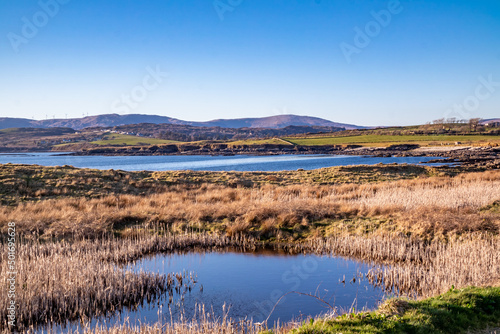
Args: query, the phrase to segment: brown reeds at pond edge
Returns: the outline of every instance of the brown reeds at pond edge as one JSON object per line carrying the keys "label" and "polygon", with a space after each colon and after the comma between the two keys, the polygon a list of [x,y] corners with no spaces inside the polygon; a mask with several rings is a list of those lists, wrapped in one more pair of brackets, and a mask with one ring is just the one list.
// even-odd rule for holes
{"label": "brown reeds at pond edge", "polygon": [[437,241],[433,241],[427,244],[409,243],[407,255],[404,251],[404,247],[388,247],[398,253],[394,256],[387,257],[392,263],[383,267],[378,266],[370,271],[367,276],[372,284],[383,287],[386,291],[401,295],[407,295],[413,297],[427,297],[443,293],[453,287],[460,288],[472,285],[479,286],[494,284],[500,277],[500,238],[488,236],[474,236],[470,235],[459,240],[454,240],[444,243]]}
{"label": "brown reeds at pond edge", "polygon": [[500,278],[500,237],[484,234],[471,234],[443,242],[438,240],[426,241],[409,237],[381,236],[362,237],[358,236],[343,236],[312,240],[302,244],[283,245],[289,252],[297,252],[336,255],[348,257],[373,263],[374,267],[366,275],[372,284],[383,287],[387,292],[415,297],[427,297],[445,292],[453,286],[459,288],[471,285],[480,286],[496,283]]}
{"label": "brown reeds at pond edge", "polygon": [[[154,273],[130,272],[115,264],[125,264],[149,254],[166,253],[181,251],[240,249],[250,251],[263,246],[261,242],[242,236],[231,237],[202,234],[192,234],[174,235],[164,231],[153,234],[141,233],[128,238],[105,238],[89,240],[52,242],[26,241],[18,246],[17,281],[18,325],[26,328],[47,323],[64,323],[70,319],[87,320],[92,317],[108,314],[126,307],[135,308],[143,302],[151,302],[164,293],[182,292],[194,284],[189,275],[162,275]],[[425,296],[446,291],[453,285],[457,288],[466,286],[487,284],[492,280],[500,278],[500,245],[498,237],[482,235],[471,235],[443,243],[437,240],[429,242],[402,236],[347,236],[315,239],[303,243],[267,245],[291,253],[301,253],[339,255],[374,263],[376,267],[367,274],[372,283],[398,293]],[[4,289],[0,293],[0,303],[5,306],[8,292]],[[4,309],[0,309],[2,319],[1,328],[6,329]],[[6,262],[3,254],[1,266],[2,274],[6,272]]]}
{"label": "brown reeds at pond edge", "polygon": [[[163,275],[165,274],[126,271],[116,263],[126,263],[145,255],[178,250],[200,249],[210,249],[245,243],[244,239],[211,237],[206,235],[150,236],[143,235],[127,239],[108,238],[91,240],[53,242],[27,241],[21,242],[17,245],[16,278],[16,318],[17,330],[45,324],[64,323],[69,320],[84,320],[103,315],[109,315],[126,307],[134,308],[146,302],[153,302],[163,294],[185,293],[186,289],[194,287],[194,276],[183,273]],[[0,310],[0,330],[7,330],[7,308],[3,306]],[[3,251],[0,265],[3,282],[7,271],[7,253]],[[8,305],[8,289],[0,289],[0,305]]]}

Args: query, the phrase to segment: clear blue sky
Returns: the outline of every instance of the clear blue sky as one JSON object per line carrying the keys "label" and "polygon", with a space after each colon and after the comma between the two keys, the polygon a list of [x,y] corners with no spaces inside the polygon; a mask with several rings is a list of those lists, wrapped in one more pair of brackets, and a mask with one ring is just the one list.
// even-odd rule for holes
{"label": "clear blue sky", "polygon": [[[401,1],[399,5],[393,1],[325,0],[135,0],[59,0],[57,9],[53,0],[0,0],[0,117],[51,118],[80,117],[84,114],[127,113],[157,114],[188,120],[267,116],[288,113],[321,117],[335,121],[365,125],[405,125],[425,122],[443,117],[500,117],[500,0],[440,1]],[[169,74],[156,82],[150,75],[156,68]],[[355,41],[356,28],[369,33],[369,43],[361,38]],[[383,24],[376,22],[372,12],[390,13],[390,21],[382,14]],[[482,80],[498,82],[485,86]],[[453,110],[455,104],[468,106]]]}

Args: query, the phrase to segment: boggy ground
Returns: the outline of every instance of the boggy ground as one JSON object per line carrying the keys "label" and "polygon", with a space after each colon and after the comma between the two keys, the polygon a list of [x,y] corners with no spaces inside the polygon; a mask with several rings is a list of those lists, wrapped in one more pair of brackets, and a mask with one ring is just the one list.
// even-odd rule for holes
{"label": "boggy ground", "polygon": [[107,232],[126,233],[128,227],[161,224],[175,231],[195,230],[231,235],[243,233],[262,240],[296,241],[312,237],[325,237],[337,235],[394,234],[411,236],[429,240],[474,232],[483,232],[497,235],[500,229],[500,171],[496,170],[476,173],[457,173],[453,169],[410,166],[365,166],[328,168],[310,171],[272,172],[265,173],[247,172],[133,172],[88,170],[69,167],[52,167],[5,165],[0,168],[0,197],[5,204],[0,207],[0,229],[4,232],[7,222],[15,222],[19,231],[36,232],[43,236],[94,236]]}
{"label": "boggy ground", "polygon": [[118,170],[107,170],[81,169],[70,166],[48,167],[33,165],[0,164],[0,198],[1,204],[15,204],[27,201],[35,201],[53,198],[59,199],[69,197],[99,198],[106,195],[117,194],[146,195],[164,192],[174,185],[197,187],[202,184],[218,184],[233,188],[258,186],[266,184],[282,185],[305,184],[369,183],[437,175],[455,175],[461,171],[457,169],[439,168],[405,165],[352,166],[326,168],[307,171],[255,172],[210,172],[202,171],[126,172]]}
{"label": "boggy ground", "polygon": [[[59,167],[4,165],[0,167],[0,230],[5,234],[8,222],[15,222],[17,234],[29,239],[20,245],[24,270],[22,278],[34,285],[27,289],[20,284],[27,326],[51,320],[46,316],[52,312],[52,320],[99,314],[105,311],[108,303],[134,307],[144,295],[152,298],[162,293],[160,287],[165,277],[132,275],[111,270],[113,263],[130,260],[155,252],[231,246],[256,247],[266,243],[289,250],[342,255],[387,264],[384,269],[375,269],[367,275],[369,279],[391,291],[429,296],[445,292],[451,288],[462,289],[471,285],[497,285],[500,274],[499,230],[500,226],[500,170],[464,174],[461,169],[408,166],[371,166],[339,167],[308,171],[259,173],[197,172],[138,172],[104,171]],[[300,333],[347,332],[460,332],[454,329],[468,323],[471,329],[498,323],[498,314],[494,312],[485,317],[470,318],[474,314],[497,307],[499,288],[483,288],[475,290],[456,290],[464,296],[458,299],[445,297],[448,302],[408,302],[411,306],[388,316],[383,308],[373,313],[318,321],[297,329]],[[250,328],[255,332],[262,330],[249,324],[237,325],[229,319],[173,325],[160,325],[139,329],[128,326],[100,331],[113,333],[158,332],[184,333],[238,331]],[[77,302],[89,287],[95,298]],[[47,281],[50,295],[39,295]],[[286,326],[276,332],[291,330]],[[5,265],[4,251],[1,265]],[[57,275],[49,268],[57,268]],[[190,235],[181,237],[188,230]]]}

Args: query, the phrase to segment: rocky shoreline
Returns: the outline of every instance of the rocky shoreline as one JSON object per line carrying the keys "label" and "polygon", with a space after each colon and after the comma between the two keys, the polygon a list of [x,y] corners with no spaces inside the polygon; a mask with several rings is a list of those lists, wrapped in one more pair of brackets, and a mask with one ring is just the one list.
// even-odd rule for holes
{"label": "rocky shoreline", "polygon": [[135,147],[117,147],[93,148],[71,153],[67,155],[82,156],[93,155],[114,156],[129,155],[140,156],[163,155],[220,155],[224,156],[241,155],[272,155],[295,154],[317,154],[340,155],[359,155],[379,157],[435,157],[440,159],[428,161],[428,163],[438,162],[459,164],[463,167],[476,167],[484,169],[500,169],[500,147],[445,146],[439,147],[421,147],[417,145],[395,145],[387,147],[364,147],[353,145],[342,146],[338,145],[310,146],[268,144],[256,145],[247,145],[229,146],[225,144],[207,144],[205,145],[170,145]]}
{"label": "rocky shoreline", "polygon": [[464,168],[500,169],[500,147],[471,147],[465,146],[463,147],[437,147],[415,148],[407,150],[392,150],[389,148],[371,148],[355,149],[343,154],[358,154],[374,156],[397,157],[435,157],[440,159],[427,161],[426,163],[451,163]]}

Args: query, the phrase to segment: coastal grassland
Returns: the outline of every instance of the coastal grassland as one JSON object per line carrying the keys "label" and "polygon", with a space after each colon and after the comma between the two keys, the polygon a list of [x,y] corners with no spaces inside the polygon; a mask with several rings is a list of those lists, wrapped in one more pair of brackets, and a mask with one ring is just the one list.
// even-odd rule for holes
{"label": "coastal grassland", "polygon": [[293,144],[306,146],[323,145],[351,145],[374,146],[384,147],[391,145],[412,143],[410,144],[429,145],[454,144],[460,141],[460,145],[473,144],[487,144],[489,143],[500,144],[500,136],[488,135],[386,135],[369,134],[365,135],[341,136],[319,136],[297,137],[283,138],[287,141]]}
{"label": "coastal grassland", "polygon": [[178,143],[177,141],[169,140],[165,140],[156,138],[144,137],[123,134],[113,133],[107,133],[103,135],[101,140],[93,141],[89,143],[101,146],[111,145],[114,146],[118,145],[121,146],[144,145],[150,145],[165,144]]}
{"label": "coastal grassland", "polygon": [[[163,276],[131,273],[113,267],[150,254],[198,249],[222,249],[229,246],[251,249],[265,245],[293,252],[339,255],[380,264],[366,275],[372,283],[396,294],[428,296],[444,293],[453,286],[460,290],[472,285],[497,285],[500,277],[500,170],[464,174],[458,169],[398,165],[334,167],[311,171],[270,172],[132,172],[79,169],[68,166],[52,167],[14,165],[0,165],[0,233],[6,233],[7,222],[15,222],[17,233],[24,238],[20,250],[23,273],[16,284],[22,296],[24,323],[27,327],[49,321],[48,315],[57,320],[90,318],[105,311],[138,305],[142,300],[159,296],[168,279]],[[301,333],[336,333],[338,323],[342,331],[388,332],[396,322],[407,327],[394,327],[393,332],[440,332],[443,321],[479,328],[488,318],[469,319],[470,311],[484,313],[479,299],[496,301],[498,288],[470,288],[471,293],[454,289],[453,293],[466,293],[454,299],[447,294],[440,297],[448,302],[440,305],[436,300],[400,302],[406,307],[401,314],[387,315],[385,309],[397,309],[400,301],[373,312],[319,320],[295,330]],[[168,333],[258,332],[261,328],[224,319],[201,320],[137,327],[126,325],[87,331],[98,333],[155,333],[161,330]],[[4,289],[0,293],[0,304],[5,302]],[[290,326],[274,332],[291,331]]]}
{"label": "coastal grassland", "polygon": [[[230,234],[244,233],[262,239],[277,240],[298,240],[312,236],[328,236],[344,234],[365,234],[370,233],[389,234],[400,233],[427,239],[445,238],[449,235],[479,232],[498,234],[500,227],[499,215],[494,206],[500,198],[500,170],[445,176],[421,177],[412,179],[369,183],[337,183],[333,181],[329,184],[305,183],[284,185],[264,183],[257,186],[231,186],[209,183],[181,183],[169,185],[153,173],[148,177],[129,188],[122,188],[121,176],[115,176],[112,171],[101,172],[89,171],[118,179],[117,184],[90,179],[82,186],[91,188],[81,196],[75,196],[70,186],[62,198],[20,201],[15,204],[0,206],[0,230],[4,230],[9,221],[15,222],[20,230],[34,231],[51,236],[59,236],[79,234],[88,236],[122,229],[127,226],[160,223],[180,232],[189,229]],[[100,185],[104,186],[96,196],[84,196]],[[44,195],[43,190],[37,190],[33,196]],[[69,169],[76,173],[86,171]],[[61,189],[61,184],[57,185],[53,189]]]}
{"label": "coastal grassland", "polygon": [[344,166],[309,170],[270,172],[210,172],[202,171],[128,172],[117,170],[102,170],[81,169],[70,166],[48,167],[33,165],[24,165],[6,164],[0,166],[0,203],[6,205],[14,205],[20,202],[33,201],[54,198],[59,199],[69,197],[99,198],[107,195],[116,194],[146,195],[163,192],[173,185],[187,186],[198,186],[202,184],[217,184],[229,187],[258,187],[268,184],[279,185],[308,184],[316,184],[375,183],[394,180],[409,179],[439,175],[455,175],[459,170],[407,165]]}

